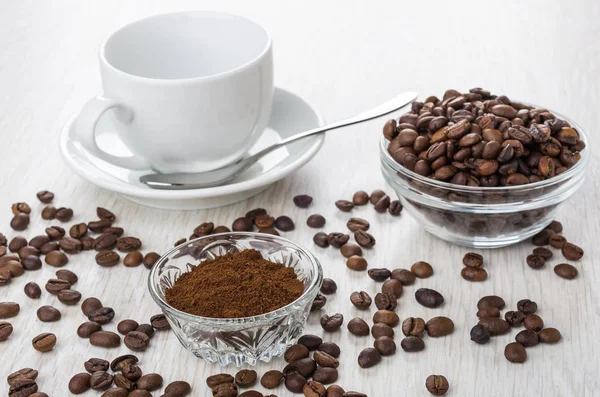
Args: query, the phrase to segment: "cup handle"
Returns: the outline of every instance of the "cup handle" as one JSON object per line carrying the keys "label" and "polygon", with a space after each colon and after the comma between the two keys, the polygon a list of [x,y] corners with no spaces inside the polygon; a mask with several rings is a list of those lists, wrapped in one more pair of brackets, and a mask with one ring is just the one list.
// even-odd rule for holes
{"label": "cup handle", "polygon": [[128,123],[133,119],[133,112],[128,108],[115,100],[102,96],[98,96],[89,100],[85,105],[75,120],[74,131],[74,139],[81,143],[83,147],[103,160],[117,166],[134,170],[138,170],[151,168],[149,164],[142,158],[136,155],[132,155],[128,157],[123,157],[115,156],[106,152],[99,148],[96,141],[96,126],[101,116],[108,110],[113,108],[119,110],[119,122]]}

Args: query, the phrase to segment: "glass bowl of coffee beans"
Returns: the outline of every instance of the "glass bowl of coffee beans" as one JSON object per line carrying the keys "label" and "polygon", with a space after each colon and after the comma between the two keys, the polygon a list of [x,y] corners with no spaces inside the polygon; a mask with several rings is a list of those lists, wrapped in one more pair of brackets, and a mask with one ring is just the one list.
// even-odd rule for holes
{"label": "glass bowl of coffee beans", "polygon": [[447,90],[441,99],[433,95],[422,102],[413,102],[410,111],[399,118],[386,122],[380,144],[381,169],[386,180],[396,192],[406,210],[431,233],[447,241],[467,247],[492,248],[510,245],[529,238],[541,230],[553,220],[560,205],[577,191],[583,183],[590,155],[585,132],[576,122],[547,109],[511,100],[506,95],[493,95],[487,90],[475,88],[464,94],[454,90]]}
{"label": "glass bowl of coffee beans", "polygon": [[163,255],[153,267],[149,276],[150,295],[161,308],[181,344],[196,356],[212,363],[242,365],[255,365],[259,360],[267,362],[273,357],[280,355],[301,335],[313,303],[322,284],[322,268],[316,257],[309,251],[284,238],[267,234],[232,232],[201,237],[182,244]]}

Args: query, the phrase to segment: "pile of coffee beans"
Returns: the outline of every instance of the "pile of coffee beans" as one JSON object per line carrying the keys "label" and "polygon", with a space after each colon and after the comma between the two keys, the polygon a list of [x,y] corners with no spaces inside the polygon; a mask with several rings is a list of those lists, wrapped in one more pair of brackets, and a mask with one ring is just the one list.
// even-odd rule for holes
{"label": "pile of coffee beans", "polygon": [[466,280],[469,281],[477,282],[486,280],[488,276],[487,271],[482,267],[484,262],[482,255],[473,252],[469,252],[464,255],[463,259],[463,263],[464,267],[461,271],[461,277]]}
{"label": "pile of coffee beans", "polygon": [[[84,364],[85,371],[74,375],[69,382],[68,389],[73,394],[81,394],[90,389],[97,391],[104,391],[101,397],[152,397],[151,392],[163,388],[163,378],[160,374],[154,373],[143,374],[138,358],[134,355],[124,355],[116,358],[111,362],[100,358],[90,358]],[[191,393],[191,385],[184,381],[175,381],[165,386],[163,397],[185,397]]]}
{"label": "pile of coffee beans", "polygon": [[446,91],[441,100],[433,95],[423,102],[413,101],[410,111],[399,118],[390,120],[383,126],[383,134],[389,141],[388,152],[399,164],[422,176],[459,185],[488,187],[520,185],[537,182],[556,176],[569,169],[579,161],[585,146],[576,129],[565,120],[560,119],[546,109],[538,108],[511,100],[505,95],[496,96],[481,88],[473,88],[467,94],[451,89]]}
{"label": "pile of coffee beans", "polygon": [[12,373],[7,376],[7,382],[9,386],[8,394],[9,396],[48,397],[47,393],[39,392],[38,390],[38,386],[36,382],[38,375],[38,371],[31,368],[22,368]]}
{"label": "pile of coffee beans", "polygon": [[[560,250],[565,259],[573,261],[578,261],[583,257],[584,253],[583,249],[576,245],[567,241],[567,239],[562,235],[563,227],[561,223],[555,220],[550,223],[547,227],[532,237],[532,244],[537,246],[530,255],[527,256],[526,261],[527,265],[534,269],[542,269],[547,261],[553,257],[553,252],[549,249],[545,247],[549,245],[552,247]],[[578,273],[577,268],[570,264],[564,263],[554,266],[554,272],[560,277],[571,280],[577,277]]]}

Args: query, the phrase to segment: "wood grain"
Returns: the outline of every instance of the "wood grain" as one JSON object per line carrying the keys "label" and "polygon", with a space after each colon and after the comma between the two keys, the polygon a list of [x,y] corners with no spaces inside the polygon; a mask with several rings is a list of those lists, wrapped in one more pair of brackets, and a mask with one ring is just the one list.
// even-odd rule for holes
{"label": "wood grain", "polygon": [[[51,223],[40,220],[35,192],[44,188],[56,192],[55,204],[75,208],[74,222],[93,220],[98,205],[112,209],[118,216],[118,225],[144,241],[144,250],[164,251],[205,219],[228,225],[237,216],[256,206],[266,207],[274,215],[287,214],[297,222],[297,229],[285,236],[314,250],[323,264],[325,275],[338,281],[338,293],[330,297],[325,311],[368,319],[372,314],[358,312],[349,303],[350,292],[363,289],[374,295],[380,287],[363,273],[349,271],[338,251],[314,247],[305,220],[310,213],[321,213],[327,217],[326,231],[343,231],[349,215],[340,212],[332,205],[337,198],[349,198],[356,189],[386,188],[379,170],[377,146],[383,120],[378,120],[331,133],[318,156],[300,171],[246,202],[210,211],[179,213],[141,207],[76,177],[61,161],[56,141],[62,124],[91,96],[101,92],[95,51],[107,34],[123,24],[155,13],[192,9],[217,9],[247,16],[266,26],[273,34],[275,46],[276,84],[307,98],[330,121],[355,114],[406,90],[418,90],[423,97],[452,88],[465,90],[475,85],[560,111],[578,121],[592,135],[591,152],[600,151],[595,129],[600,125],[600,45],[600,3],[592,0],[563,0],[415,2],[306,1],[298,2],[256,1],[56,1],[49,2],[0,0],[0,187],[0,230],[10,237],[19,233],[32,238]],[[600,296],[600,273],[593,260],[600,255],[598,163],[594,157],[585,187],[562,208],[559,219],[565,225],[565,237],[586,249],[586,256],[575,264],[581,274],[572,282],[558,278],[551,268],[562,260],[559,254],[538,272],[527,267],[524,259],[533,246],[527,242],[505,249],[483,252],[490,277],[485,283],[470,283],[460,278],[461,259],[466,249],[445,243],[427,234],[405,213],[398,219],[376,213],[369,205],[352,213],[370,220],[378,244],[366,254],[371,267],[406,268],[419,259],[433,264],[436,275],[406,288],[398,309],[399,317],[448,315],[457,324],[453,335],[437,339],[427,338],[424,352],[409,354],[400,351],[372,369],[360,369],[355,361],[360,350],[372,344],[372,338],[356,338],[344,330],[324,337],[342,345],[339,383],[349,390],[360,390],[371,396],[426,396],[425,379],[429,374],[445,374],[451,385],[450,396],[598,396],[600,388]],[[45,292],[39,301],[31,301],[22,293],[25,282],[36,281],[42,286],[56,271],[46,265],[41,271],[30,272],[0,290],[0,300],[21,303],[21,314],[12,320],[16,330],[9,340],[0,344],[0,376],[26,366],[39,369],[39,389],[53,396],[66,396],[68,379],[83,369],[83,362],[90,357],[113,357],[127,352],[126,346],[108,351],[93,347],[74,333],[84,318],[78,307],[66,307]],[[562,331],[562,342],[528,349],[528,361],[523,364],[510,364],[503,356],[503,348],[517,332],[497,338],[482,347],[469,341],[469,330],[476,322],[476,301],[485,294],[502,295],[510,308],[524,297],[537,301],[545,323]],[[92,252],[74,256],[66,267],[79,275],[78,289],[86,296],[97,296],[117,311],[116,321],[106,329],[114,329],[118,320],[129,318],[147,322],[158,310],[146,291],[146,270],[142,268],[101,268],[94,264]],[[193,384],[195,397],[207,395],[204,377],[223,370],[187,354],[171,333],[157,333],[150,349],[141,355],[143,371],[162,373],[166,381],[186,380]],[[33,223],[23,234],[9,229],[11,203],[26,200],[34,208]],[[446,303],[439,309],[424,309],[412,297],[417,287],[435,288],[446,297]],[[53,352],[42,354],[32,350],[30,340],[41,331],[56,332],[59,341]],[[33,313],[44,303],[59,307],[64,317],[57,323],[40,323]],[[302,192],[316,197],[311,209],[296,209],[290,198]],[[257,367],[259,373],[283,366],[281,358]],[[322,335],[316,314],[310,318],[308,331]],[[291,395],[282,387],[273,391],[279,396]]]}

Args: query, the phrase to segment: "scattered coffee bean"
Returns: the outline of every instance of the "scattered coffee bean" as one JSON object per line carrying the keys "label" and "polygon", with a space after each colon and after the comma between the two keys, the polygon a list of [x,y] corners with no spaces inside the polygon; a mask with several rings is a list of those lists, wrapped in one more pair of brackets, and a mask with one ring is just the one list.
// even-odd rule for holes
{"label": "scattered coffee bean", "polygon": [[0,270],[0,286],[3,286],[7,284],[11,281],[12,277],[12,275],[9,269],[5,267],[1,267]]}
{"label": "scattered coffee bean", "polygon": [[553,255],[552,251],[547,248],[543,247],[538,247],[533,250],[533,254],[536,255],[540,256],[546,260],[547,260],[551,259]]}
{"label": "scattered coffee bean", "polygon": [[84,322],[78,327],[77,332],[78,336],[82,338],[88,338],[94,333],[102,330],[102,328],[100,324],[95,322]]}
{"label": "scattered coffee bean", "polygon": [[432,266],[428,263],[423,261],[418,261],[412,265],[410,270],[416,277],[421,278],[427,278],[433,275],[433,270]]}
{"label": "scattered coffee bean", "polygon": [[332,356],[329,354],[323,351],[319,350],[315,351],[315,352],[313,357],[317,364],[322,367],[327,367],[336,368],[339,366],[339,362],[336,357]]}
{"label": "scattered coffee bean", "polygon": [[73,210],[69,208],[61,207],[56,210],[55,218],[60,221],[62,222],[66,222],[70,221],[73,216]]}
{"label": "scattered coffee bean", "polygon": [[235,219],[231,227],[233,231],[241,232],[245,232],[252,231],[253,229],[253,221],[250,219],[246,217],[241,217],[236,219]]}
{"label": "scattered coffee bean", "polygon": [[35,381],[38,375],[38,371],[30,368],[23,368],[8,375],[7,379],[7,383],[11,386],[17,382],[21,380],[27,379],[28,380]]}
{"label": "scattered coffee bean", "polygon": [[21,236],[16,236],[9,241],[8,247],[11,252],[17,252],[22,248],[27,246],[28,244],[27,239]]}
{"label": "scattered coffee bean", "polygon": [[444,297],[438,292],[432,289],[420,288],[415,293],[415,297],[418,303],[426,307],[431,308],[436,308],[440,306],[444,303]]}
{"label": "scattered coffee bean", "polygon": [[116,245],[116,247],[118,251],[123,252],[129,252],[133,251],[138,250],[140,249],[142,245],[141,241],[137,238],[135,237],[121,237],[117,240]]}
{"label": "scattered coffee bean", "polygon": [[416,278],[415,274],[410,271],[406,269],[394,269],[391,273],[391,278],[397,280],[401,282],[403,286],[411,285],[415,282]]}
{"label": "scattered coffee bean", "polygon": [[[374,209],[379,213],[383,213],[387,211],[390,205],[391,201],[390,197],[386,195],[385,195],[381,197],[380,197],[374,205]],[[371,195],[371,200],[373,197],[373,195]]]}
{"label": "scattered coffee bean", "polygon": [[513,342],[506,345],[504,352],[504,354],[507,360],[514,363],[521,363],[526,362],[527,354],[523,345],[517,342]]}
{"label": "scattered coffee bean", "polygon": [[144,266],[148,269],[151,269],[156,262],[157,262],[160,257],[159,253],[153,252],[148,252],[144,257],[142,262]]}
{"label": "scattered coffee bean", "polygon": [[371,279],[378,282],[382,282],[390,278],[391,274],[390,270],[389,270],[385,268],[373,268],[368,270],[368,274]]}
{"label": "scattered coffee bean", "polygon": [[125,335],[132,331],[135,331],[139,325],[137,321],[131,319],[127,319],[119,322],[117,326],[117,331],[123,335]]}
{"label": "scattered coffee bean", "polygon": [[340,349],[338,345],[334,343],[330,342],[323,342],[318,346],[316,350],[319,351],[326,353],[331,356],[337,359],[340,355]]}
{"label": "scattered coffee bean", "polygon": [[47,220],[52,220],[56,218],[57,208],[52,205],[46,205],[42,210],[41,215],[42,219]]}
{"label": "scattered coffee bean", "polygon": [[463,261],[464,266],[475,268],[480,267],[483,265],[483,256],[479,254],[471,252],[464,254]]}
{"label": "scattered coffee bean", "polygon": [[36,195],[39,201],[45,204],[46,204],[50,203],[53,199],[54,198],[54,194],[52,192],[45,190],[41,190],[43,191],[39,191]]}
{"label": "scattered coffee bean", "polygon": [[21,265],[25,270],[32,271],[39,270],[42,266],[42,264],[40,258],[36,256],[32,255],[26,257],[22,259]]}
{"label": "scattered coffee bean", "polygon": [[124,266],[129,267],[136,267],[142,264],[143,258],[143,254],[139,251],[135,250],[137,251],[132,251],[127,254],[123,260],[123,262]]}
{"label": "scattered coffee bean", "polygon": [[318,246],[322,248],[325,248],[329,246],[328,236],[326,233],[322,232],[317,232],[313,237],[313,242]]}
{"label": "scattered coffee bean", "polygon": [[387,310],[379,310],[374,313],[373,318],[373,324],[379,323],[383,323],[389,325],[390,327],[394,327],[399,324],[399,317],[395,312]]}
{"label": "scattered coffee bean", "polygon": [[[131,380],[126,377],[122,373],[120,374],[115,374],[113,378],[115,385],[116,386],[124,389],[128,391],[134,391],[136,387],[135,383],[136,382]],[[128,366],[123,367],[122,371],[126,368],[130,368],[130,365],[126,365]],[[140,377],[141,375],[141,369],[140,371]]]}
{"label": "scattered coffee bean", "polygon": [[105,371],[98,371],[91,374],[89,384],[92,389],[98,391],[104,390],[108,388],[112,385],[113,381],[113,376]]}
{"label": "scattered coffee bean", "polygon": [[340,251],[344,257],[348,258],[352,256],[362,256],[363,253],[361,248],[358,245],[350,243],[346,243],[341,247]]}
{"label": "scattered coffee bean", "polygon": [[95,260],[97,264],[103,267],[111,267],[116,265],[120,262],[120,257],[118,253],[114,251],[100,251],[95,255]]}
{"label": "scattered coffee bean", "polygon": [[137,382],[137,388],[149,391],[153,391],[159,389],[163,383],[163,379],[161,375],[154,373],[150,373],[142,376]]}
{"label": "scattered coffee bean", "polygon": [[538,307],[536,303],[535,302],[528,299],[525,299],[518,301],[517,306],[518,311],[519,311],[526,315],[535,313],[536,312]]}
{"label": "scattered coffee bean", "polygon": [[41,294],[41,290],[38,284],[34,282],[30,282],[25,285],[24,290],[25,294],[30,298],[32,299],[36,299],[40,298]]}
{"label": "scattered coffee bean", "polygon": [[11,228],[17,231],[22,231],[26,229],[29,224],[30,220],[30,216],[24,213],[17,213],[12,219],[10,223]]}
{"label": "scattered coffee bean", "polygon": [[108,251],[113,249],[116,245],[118,238],[115,234],[109,233],[103,233],[94,239],[94,249],[97,251]]}
{"label": "scattered coffee bean", "polygon": [[401,342],[401,346],[404,351],[409,352],[416,352],[424,350],[425,346],[424,341],[419,337],[413,336],[409,336],[404,338]]}
{"label": "scattered coffee bean", "polygon": [[295,205],[301,208],[306,208],[312,203],[313,199],[312,197],[308,195],[302,194],[303,195],[298,195],[293,198],[293,201]]}
{"label": "scattered coffee bean", "polygon": [[61,316],[61,314],[59,310],[51,306],[47,305],[46,306],[42,306],[38,309],[36,313],[39,320],[43,322],[52,322],[60,320]]}
{"label": "scattered coffee bean", "polygon": [[100,300],[94,297],[90,297],[85,299],[82,303],[81,307],[82,311],[85,316],[88,316],[93,312],[103,307],[103,306]]}
{"label": "scattered coffee bean", "polygon": [[533,244],[537,246],[544,246],[549,245],[549,241],[551,237],[555,234],[552,230],[548,229],[544,229],[532,237],[532,244]]}
{"label": "scattered coffee bean", "polygon": [[484,317],[479,320],[478,324],[488,329],[491,336],[495,336],[500,335],[507,333],[510,329],[510,325],[506,320],[495,317]]}
{"label": "scattered coffee bean", "polygon": [[303,388],[307,381],[305,377],[300,374],[296,373],[292,373],[287,375],[285,379],[285,385],[288,390],[293,393],[302,393]]}
{"label": "scattered coffee bean", "polygon": [[391,201],[388,208],[388,212],[393,216],[398,216],[402,213],[403,207],[399,200],[394,200],[392,201]]}
{"label": "scattered coffee bean", "polygon": [[4,267],[9,271],[11,278],[19,277],[24,274],[24,269],[23,265],[19,262],[15,260],[10,260],[10,261],[5,262]]}
{"label": "scattered coffee bean", "polygon": [[561,335],[559,331],[555,328],[544,328],[538,333],[539,341],[543,343],[546,343],[551,344],[556,343],[561,339]]}
{"label": "scattered coffee bean", "polygon": [[0,319],[5,319],[14,317],[18,315],[20,311],[20,306],[18,303],[14,302],[0,302]]}
{"label": "scattered coffee bean", "polygon": [[359,354],[358,359],[358,363],[361,368],[369,368],[379,363],[381,359],[381,355],[377,349],[373,348],[364,348]]}
{"label": "scattered coffee bean", "polygon": [[530,314],[524,317],[523,324],[526,329],[538,332],[542,330],[544,326],[544,323],[542,319],[538,315],[534,314]]}
{"label": "scattered coffee bean", "polygon": [[257,216],[256,216],[254,220],[254,224],[259,228],[263,229],[270,228],[274,226],[275,219],[271,216],[267,214],[262,214]]}
{"label": "scattered coffee bean", "polygon": [[98,218],[102,220],[115,221],[116,217],[112,212],[106,209],[101,207],[97,207],[96,212]]}
{"label": "scattered coffee bean", "polygon": [[315,371],[312,376],[313,380],[322,384],[330,384],[336,382],[338,378],[338,372],[336,368],[321,366],[323,367],[318,367]]}
{"label": "scattered coffee bean", "polygon": [[312,228],[321,228],[325,225],[326,221],[326,219],[321,215],[317,214],[313,214],[308,217],[306,222],[307,226],[311,227]]}
{"label": "scattered coffee bean", "polygon": [[403,290],[403,287],[401,282],[395,279],[391,279],[384,282],[381,289],[383,293],[389,294],[395,296],[396,298],[400,298],[402,294]]}
{"label": "scattered coffee bean", "polygon": [[461,277],[467,281],[476,282],[485,281],[488,276],[486,270],[480,267],[464,267],[461,271]]}
{"label": "scattered coffee bean", "polygon": [[367,269],[368,265],[368,263],[366,259],[360,256],[352,256],[346,260],[346,265],[349,269],[357,271],[363,271]]}
{"label": "scattered coffee bean", "polygon": [[216,229],[213,230],[213,234],[230,233],[231,231],[227,226],[221,225],[214,228]]}
{"label": "scattered coffee bean", "polygon": [[109,307],[102,307],[89,313],[88,318],[91,321],[96,322],[100,324],[105,324],[111,321],[114,317],[115,313],[113,309]]}
{"label": "scattered coffee bean", "polygon": [[309,357],[310,353],[307,347],[300,344],[296,344],[291,346],[285,351],[284,356],[285,361],[289,363],[305,358]]}
{"label": "scattered coffee bean", "polygon": [[41,247],[50,242],[50,238],[46,235],[39,235],[29,240],[29,245],[41,251]]}
{"label": "scattered coffee bean", "polygon": [[483,297],[478,301],[477,306],[478,309],[482,309],[488,307],[495,307],[501,310],[505,307],[505,302],[502,298],[498,296],[490,295],[491,296],[487,296]]}
{"label": "scattered coffee bean", "polygon": [[313,301],[310,311],[313,312],[322,309],[325,305],[327,301],[327,298],[323,295],[322,294],[318,294]]}
{"label": "scattered coffee bean", "polygon": [[549,244],[554,248],[562,248],[567,241],[565,237],[561,235],[555,234],[557,235],[552,235],[549,240]]}
{"label": "scattered coffee bean", "polygon": [[343,324],[343,315],[339,313],[330,316],[326,314],[321,317],[320,322],[321,326],[325,331],[329,332],[333,332],[338,330]]}
{"label": "scattered coffee bean", "polygon": [[355,205],[352,201],[344,200],[337,200],[335,203],[336,207],[340,210],[344,212],[348,212],[352,210],[353,209]]}
{"label": "scattered coffee bean", "polygon": [[91,374],[98,371],[108,371],[109,367],[109,362],[106,360],[98,358],[89,358],[84,364],[84,366],[87,372]]}
{"label": "scattered coffee bean", "polygon": [[305,397],[325,397],[327,392],[325,388],[322,383],[315,381],[307,381],[307,383],[303,385],[303,389],[302,391]]}
{"label": "scattered coffee bean", "polygon": [[522,330],[517,334],[515,338],[516,342],[520,343],[521,344],[525,347],[531,347],[537,345],[539,342],[539,338],[538,333],[535,332],[530,330]]}
{"label": "scattered coffee bean", "polygon": [[554,231],[556,233],[562,233],[563,229],[563,227],[561,223],[559,221],[553,220],[547,227],[546,225],[546,229],[550,229]]}
{"label": "scattered coffee bean", "polygon": [[317,349],[323,342],[321,338],[315,335],[309,334],[307,334],[302,336],[298,339],[297,343],[303,345],[309,349],[311,351],[313,351]]}
{"label": "scattered coffee bean", "polygon": [[[135,389],[137,390],[133,390],[129,393],[128,397],[152,397],[152,395],[149,391],[141,389]],[[219,395],[215,395],[215,397],[224,397],[229,396],[226,394],[223,394]]]}
{"label": "scattered coffee bean", "polygon": [[74,224],[69,230],[69,234],[72,238],[79,239],[83,237],[87,234],[88,229],[86,224],[84,223],[80,223],[78,224]]}
{"label": "scattered coffee bean", "polygon": [[491,307],[485,307],[479,310],[478,310],[477,314],[476,314],[478,318],[487,317],[500,317],[500,311],[498,308],[489,306]]}
{"label": "scattered coffee bean", "polygon": [[360,230],[365,231],[369,230],[370,226],[369,222],[361,218],[359,218],[353,217],[348,220],[346,224],[348,229],[353,232],[359,231]]}
{"label": "scattered coffee bean", "polygon": [[394,330],[389,325],[382,323],[376,323],[378,324],[374,324],[371,328],[371,335],[376,339],[380,337],[385,336],[392,338],[394,337]]}
{"label": "scattered coffee bean", "polygon": [[56,344],[57,340],[56,336],[51,333],[42,333],[32,339],[32,345],[34,349],[40,352],[47,352],[53,349]]}
{"label": "scattered coffee bean", "polygon": [[408,317],[403,321],[402,326],[402,331],[405,336],[412,336],[421,337],[425,330],[425,323],[423,319],[418,317],[416,318],[412,317]]}
{"label": "scattered coffee bean", "polygon": [[320,291],[322,293],[328,295],[335,293],[337,290],[337,285],[334,280],[333,280],[329,278],[324,278],[323,281]]}
{"label": "scattered coffee bean", "polygon": [[484,344],[488,342],[490,340],[490,336],[491,336],[489,331],[488,328],[482,325],[476,325],[471,329],[470,334],[470,339],[476,343],[480,344]]}
{"label": "scattered coffee bean", "polygon": [[167,330],[171,328],[171,327],[165,315],[163,314],[159,314],[152,316],[150,319],[150,323],[154,329],[161,330]]}
{"label": "scattered coffee bean", "polygon": [[85,373],[79,373],[73,376],[70,380],[68,386],[69,391],[74,394],[81,394],[85,392],[90,388],[90,384],[91,374],[83,372]]}
{"label": "scattered coffee bean", "polygon": [[[168,384],[165,389],[165,395],[169,397],[185,397],[191,393],[191,387],[189,383],[184,381],[175,381]],[[254,372],[256,371],[251,371]],[[256,380],[256,375],[255,378]]]}
{"label": "scattered coffee bean", "polygon": [[285,232],[294,230],[295,229],[295,225],[293,221],[290,217],[283,215],[285,216],[280,216],[275,219],[274,224],[276,228],[280,230]]}
{"label": "scattered coffee bean", "polygon": [[268,389],[272,389],[278,387],[282,380],[283,380],[284,376],[282,372],[278,370],[271,370],[264,373],[262,377],[260,382],[262,386]]}
{"label": "scattered coffee bean", "polygon": [[352,202],[356,205],[366,205],[369,201],[369,195],[367,192],[363,191],[358,191],[353,194]]}
{"label": "scattered coffee bean", "polygon": [[376,243],[376,241],[374,237],[369,233],[365,231],[361,230],[358,230],[354,232],[354,237],[357,244],[364,248],[368,249],[373,247]]}
{"label": "scattered coffee bean", "polygon": [[103,397],[128,397],[129,395],[129,390],[119,387],[115,387],[107,390],[100,396]]}
{"label": "scattered coffee bean", "polygon": [[56,271],[56,278],[60,280],[64,280],[70,282],[68,283],[72,285],[78,282],[78,276],[73,272],[69,270],[63,269]]}
{"label": "scattered coffee bean", "polygon": [[92,221],[88,222],[87,226],[89,230],[95,233],[107,233],[118,234],[111,230],[111,231],[107,230],[112,227],[112,221],[108,220],[99,220],[95,221]]}
{"label": "scattered coffee bean", "polygon": [[[376,307],[380,310],[395,310],[397,306],[397,296],[394,294],[386,292],[381,292],[383,293],[378,293],[375,297],[375,303]],[[396,281],[398,280],[393,280]]]}
{"label": "scattered coffee bean", "polygon": [[350,296],[350,300],[353,305],[357,308],[363,310],[369,308],[372,302],[372,300],[368,293],[364,291],[354,291]]}
{"label": "scattered coffee bean", "polygon": [[65,236],[65,231],[62,227],[58,226],[53,226],[46,228],[45,231],[47,235],[51,240],[55,241],[59,240],[63,237]]}
{"label": "scattered coffee bean", "polygon": [[578,269],[573,266],[569,264],[563,263],[555,266],[554,269],[555,274],[563,278],[570,280],[576,278],[578,274]]}
{"label": "scattered coffee bean", "polygon": [[336,233],[329,233],[328,236],[328,244],[335,248],[340,248],[347,243],[349,239],[349,235],[343,233],[339,233],[335,232]]}
{"label": "scattered coffee bean", "polygon": [[365,336],[369,335],[370,331],[369,326],[363,319],[356,317],[349,321],[347,327],[350,333],[357,336]]}
{"label": "scattered coffee bean", "polygon": [[149,337],[145,333],[137,331],[129,331],[124,338],[123,342],[129,349],[133,351],[140,352],[145,351],[149,345]]}
{"label": "scattered coffee bean", "polygon": [[505,319],[511,326],[516,327],[521,326],[525,317],[525,316],[522,312],[516,311],[507,311],[505,314]]}
{"label": "scattered coffee bean", "polygon": [[433,395],[437,396],[441,396],[446,394],[449,388],[449,384],[446,378],[442,375],[431,375],[427,377],[425,384],[427,390]]}
{"label": "scattered coffee bean", "polygon": [[89,338],[91,344],[95,346],[101,347],[108,348],[118,347],[121,343],[121,339],[118,334],[108,331],[101,331],[103,330],[92,333]]}
{"label": "scattered coffee bean", "polygon": [[374,348],[378,350],[382,356],[386,356],[393,355],[396,351],[396,345],[392,338],[386,336],[382,336],[374,340]]}
{"label": "scattered coffee bean", "polygon": [[[125,366],[138,363],[138,358],[134,355],[130,354],[126,354],[126,355],[119,356],[112,361],[110,365],[111,370],[114,371],[118,371],[122,370]],[[231,381],[233,381],[233,377],[231,377]]]}
{"label": "scattered coffee bean", "polygon": [[545,264],[545,259],[541,256],[533,254],[531,254],[527,256],[526,261],[529,267],[533,268],[534,269],[538,269],[542,268]]}
{"label": "scattered coffee bean", "polygon": [[430,337],[440,337],[448,335],[452,333],[454,329],[454,323],[449,317],[439,316],[429,319],[425,325],[425,329]]}

